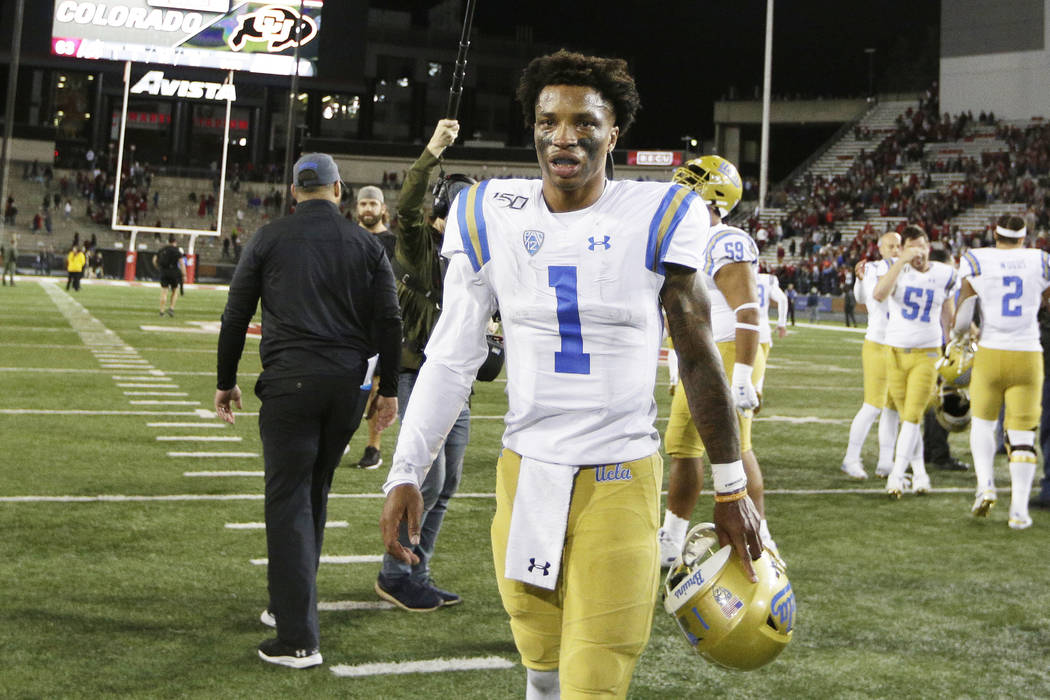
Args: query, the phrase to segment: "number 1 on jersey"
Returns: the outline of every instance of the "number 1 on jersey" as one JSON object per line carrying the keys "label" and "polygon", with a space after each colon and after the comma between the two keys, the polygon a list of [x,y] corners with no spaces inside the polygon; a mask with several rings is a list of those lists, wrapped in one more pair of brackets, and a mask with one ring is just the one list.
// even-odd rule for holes
{"label": "number 1 on jersey", "polygon": [[549,286],[555,289],[557,304],[557,314],[561,347],[561,351],[555,352],[555,373],[590,374],[590,355],[583,352],[582,332],[578,301],[577,270],[575,266],[548,266]]}

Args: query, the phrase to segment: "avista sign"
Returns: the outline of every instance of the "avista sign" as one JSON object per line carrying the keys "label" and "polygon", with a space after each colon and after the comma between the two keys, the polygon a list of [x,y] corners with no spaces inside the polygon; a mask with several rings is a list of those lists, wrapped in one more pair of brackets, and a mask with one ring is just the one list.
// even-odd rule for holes
{"label": "avista sign", "polygon": [[149,71],[129,89],[132,94],[147,94],[155,96],[222,101],[230,100],[236,102],[236,89],[233,84],[193,81],[166,78],[163,71]]}

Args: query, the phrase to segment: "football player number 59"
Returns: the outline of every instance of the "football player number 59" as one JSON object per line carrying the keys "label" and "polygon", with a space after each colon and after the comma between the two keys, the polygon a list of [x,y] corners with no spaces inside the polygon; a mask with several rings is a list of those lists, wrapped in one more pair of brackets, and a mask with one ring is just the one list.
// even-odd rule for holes
{"label": "football player number 59", "polygon": [[578,301],[577,267],[573,266],[548,266],[549,286],[554,288],[557,301],[557,316],[562,349],[555,353],[555,373],[590,374],[589,354],[583,352],[583,343]]}

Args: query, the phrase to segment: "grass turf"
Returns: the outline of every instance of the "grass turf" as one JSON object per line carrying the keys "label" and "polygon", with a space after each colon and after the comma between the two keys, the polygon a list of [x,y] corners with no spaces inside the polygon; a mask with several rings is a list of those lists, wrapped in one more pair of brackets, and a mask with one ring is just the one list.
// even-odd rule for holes
{"label": "grass turf", "polygon": [[[114,376],[140,376],[141,371],[103,369],[42,287],[27,280],[0,292],[0,427],[4,449],[0,496],[248,496],[237,500],[0,501],[0,614],[5,668],[0,678],[2,697],[221,697],[298,696],[512,698],[523,696],[524,671],[520,664],[508,670],[337,678],[329,666],[483,656],[518,661],[494,583],[488,529],[494,501],[484,495],[454,499],[433,564],[439,585],[464,595],[463,605],[424,616],[382,609],[321,613],[325,667],[304,673],[269,666],[256,659],[254,648],[270,632],[256,621],[265,601],[265,569],[249,561],[266,555],[262,530],[227,530],[225,523],[263,520],[260,477],[192,478],[183,473],[201,470],[261,470],[261,459],[192,459],[167,457],[168,451],[261,452],[254,416],[245,415],[231,428],[146,427],[148,422],[206,422],[194,410],[210,406],[214,385],[215,335],[168,332],[218,320],[225,297],[221,292],[193,288],[180,300],[174,320],[157,317],[157,289],[85,284],[75,301],[166,376],[198,406],[131,405],[123,392],[155,390],[118,387]],[[828,329],[799,328],[775,346],[754,441],[766,478],[768,516],[799,598],[795,640],[775,663],[747,675],[720,670],[691,655],[671,619],[658,608],[651,641],[638,665],[629,697],[1048,697],[1047,656],[1050,645],[1050,568],[1045,555],[1050,516],[1036,511],[1034,528],[1018,533],[1005,527],[1007,493],[987,521],[968,517],[972,473],[932,472],[934,486],[968,489],[891,502],[877,492],[881,482],[851,483],[838,470],[851,417],[861,401],[860,335]],[[338,470],[328,517],[350,525],[328,530],[324,551],[336,555],[381,553],[377,526],[385,467],[375,471]],[[503,383],[478,384],[461,494],[491,494],[502,423]],[[377,565],[322,565],[318,581],[321,601],[371,600]],[[260,361],[250,339],[240,368],[247,413],[259,408],[250,391]],[[203,435],[241,436],[241,442],[200,443],[159,442],[156,436]],[[16,409],[139,412],[155,415],[13,413]],[[359,430],[343,463],[349,466],[363,451],[365,430]],[[656,394],[665,419],[669,403],[663,370]],[[968,460],[966,435],[951,437],[954,454]],[[397,426],[384,435],[384,457],[390,459]],[[693,520],[710,518],[710,501],[703,498]],[[875,457],[874,433],[864,454],[870,473]],[[1010,483],[1001,460],[996,471],[1000,486]],[[830,495],[777,492],[827,489]]]}

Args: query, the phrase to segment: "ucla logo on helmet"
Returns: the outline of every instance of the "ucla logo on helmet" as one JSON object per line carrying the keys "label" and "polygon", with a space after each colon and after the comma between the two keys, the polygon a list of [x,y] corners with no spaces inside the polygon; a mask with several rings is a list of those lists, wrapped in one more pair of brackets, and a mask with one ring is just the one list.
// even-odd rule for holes
{"label": "ucla logo on helmet", "polygon": [[793,627],[793,623],[796,606],[795,597],[790,582],[785,587],[774,596],[771,602],[771,613],[782,629],[786,633],[790,633]]}
{"label": "ucla logo on helmet", "polygon": [[523,234],[523,244],[526,251],[530,256],[534,256],[540,249],[544,241],[545,235],[543,232],[534,230],[526,230]]}

